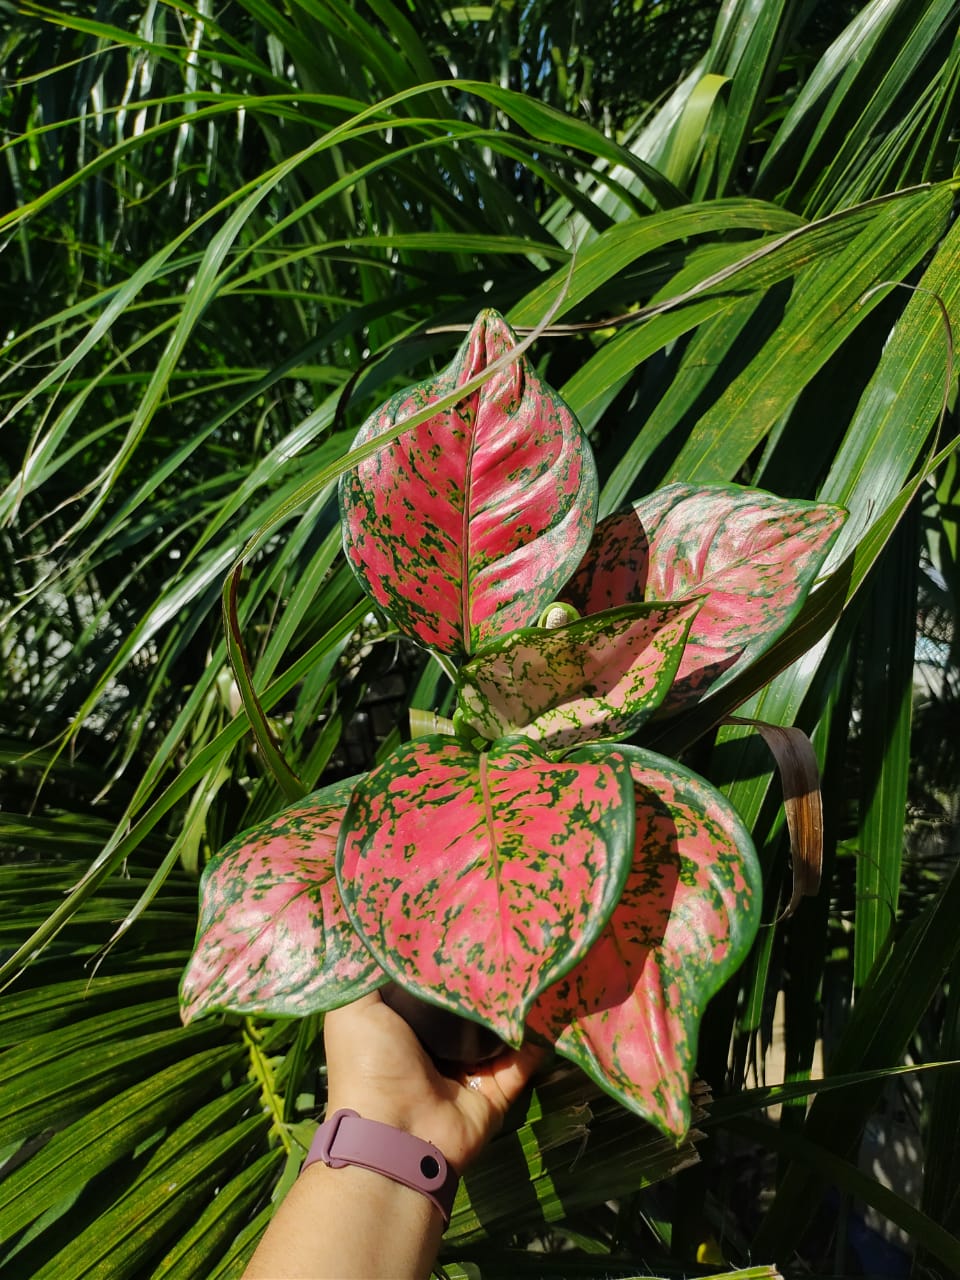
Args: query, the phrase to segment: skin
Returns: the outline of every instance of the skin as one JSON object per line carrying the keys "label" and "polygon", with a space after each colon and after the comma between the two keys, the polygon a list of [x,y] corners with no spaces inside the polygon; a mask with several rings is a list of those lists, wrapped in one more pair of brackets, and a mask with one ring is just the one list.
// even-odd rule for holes
{"label": "skin", "polygon": [[[522,1094],[544,1053],[530,1044],[456,1076],[442,1074],[404,1020],[384,1004],[376,992],[326,1016],[324,1026],[328,1080],[327,1114],[349,1107],[366,1118],[397,1127],[435,1144],[459,1173],[463,1173],[501,1126],[509,1106]],[[444,1227],[439,1212],[425,1196],[378,1173],[353,1166],[333,1170],[318,1161],[300,1176],[275,1214],[242,1280],[420,1280],[430,1275]],[[480,1082],[479,1087],[467,1087],[468,1079]]]}

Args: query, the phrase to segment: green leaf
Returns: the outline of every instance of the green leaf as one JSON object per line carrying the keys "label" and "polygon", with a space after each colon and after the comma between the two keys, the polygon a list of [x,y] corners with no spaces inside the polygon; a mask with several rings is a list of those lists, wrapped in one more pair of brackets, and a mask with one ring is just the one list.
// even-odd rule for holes
{"label": "green leaf", "polygon": [[463,733],[474,730],[491,740],[518,732],[554,751],[597,739],[618,739],[628,736],[650,716],[666,696],[675,677],[691,625],[701,601],[673,605],[641,604],[607,610],[554,629],[529,628],[513,631],[479,650],[458,674],[458,711]]}
{"label": "green leaf", "polygon": [[910,740],[915,644],[914,604],[917,588],[918,528],[915,503],[912,512],[899,526],[880,561],[865,610],[863,623],[862,768],[856,887],[857,897],[855,926],[854,985],[862,988],[894,927],[898,913],[910,756]]}
{"label": "green leaf", "polygon": [[67,1196],[82,1189],[90,1179],[110,1166],[119,1155],[132,1151],[138,1144],[177,1114],[183,1114],[214,1089],[224,1071],[238,1062],[242,1052],[237,1044],[206,1049],[151,1074],[147,1079],[121,1091],[56,1134],[38,1153],[11,1173],[0,1188],[0,1235],[8,1238]]}
{"label": "green leaf", "polygon": [[[941,975],[960,951],[960,938],[954,925],[960,905],[960,875],[955,870],[943,889],[874,970],[860,994],[829,1067],[832,1074],[896,1065],[923,1013],[940,984]],[[880,1085],[860,1091],[855,1101],[828,1093],[817,1098],[810,1109],[803,1135],[803,1143],[813,1145],[823,1159],[812,1172],[807,1160],[790,1164],[754,1242],[757,1248],[793,1248],[816,1206],[824,1170],[833,1176],[831,1156],[850,1157],[878,1093]]]}
{"label": "green leaf", "polygon": [[705,486],[672,484],[632,504],[632,508],[601,521],[578,571],[563,594],[580,612],[593,613],[639,600],[658,601],[694,599],[699,601],[673,685],[663,702],[663,712],[674,712],[727,685],[758,660],[796,616],[846,516],[841,510],[821,504],[783,500],[761,491],[731,486]]}
{"label": "green leaf", "polygon": [[[578,1210],[635,1192],[698,1162],[695,1131],[678,1144],[627,1112],[576,1070],[555,1070],[544,1080],[536,1083],[517,1131],[504,1133],[492,1141],[460,1182],[444,1246],[457,1248],[472,1241],[484,1240],[512,1224],[528,1226],[561,1221]],[[703,1118],[701,1090],[692,1109],[695,1124]]]}
{"label": "green leaf", "polygon": [[[516,336],[497,312],[482,311],[451,365],[435,378],[401,392],[376,411],[356,436],[356,448],[385,439],[382,449],[343,476],[339,489],[345,552],[367,593],[390,613],[402,631],[442,654],[469,653],[499,633],[532,623],[582,557],[595,519],[597,486],[592,454],[576,419],[522,356],[453,407],[439,412],[440,404],[458,389],[462,390],[518,346]],[[391,429],[433,405],[439,411],[387,443]]]}
{"label": "green leaf", "polygon": [[695,426],[670,470],[670,478],[704,483],[722,482],[735,476],[751,452],[818,369],[879,302],[884,290],[876,287],[905,275],[938,241],[946,227],[953,201],[952,191],[945,186],[917,192],[879,208],[868,226],[843,249],[825,260],[818,260],[799,278],[777,333]]}
{"label": "green leaf", "polygon": [[[153,1261],[166,1241],[177,1231],[194,1233],[198,1206],[210,1200],[214,1206],[225,1192],[213,1198],[217,1188],[232,1185],[232,1173],[269,1127],[268,1117],[253,1115],[233,1125],[229,1130],[204,1141],[195,1141],[179,1159],[167,1163],[160,1177],[141,1179],[35,1274],[38,1280],[78,1280],[86,1275],[111,1279],[136,1275],[143,1266]],[[260,1157],[253,1165],[264,1176],[275,1170],[282,1153],[279,1149]],[[197,1241],[203,1257],[209,1257],[217,1243],[216,1237]],[[217,1220],[209,1211],[200,1217]],[[192,1262],[195,1268],[199,1257],[195,1252]]]}
{"label": "green leaf", "polygon": [[744,1118],[730,1121],[730,1128],[748,1141],[770,1146],[849,1194],[879,1210],[884,1217],[907,1232],[912,1243],[920,1245],[951,1270],[960,1269],[960,1240],[901,1196],[850,1162],[841,1158],[819,1143],[810,1141],[803,1136],[775,1129],[760,1122]]}
{"label": "green leaf", "polygon": [[576,968],[539,996],[530,1013],[528,1025],[627,1107],[676,1140],[685,1134],[690,1122],[690,1090],[700,1019],[707,1002],[743,960],[759,924],[761,882],[752,842],[736,813],[708,783],[677,763],[637,748],[623,746],[635,787],[636,826],[632,866],[624,890],[603,932]]}
{"label": "green leaf", "polygon": [[481,755],[446,736],[422,737],[400,748],[356,787],[342,827],[337,874],[341,895],[357,931],[382,968],[409,993],[481,1023],[515,1046],[523,1039],[525,1015],[537,994],[582,958],[613,911],[628,872],[632,846],[633,790],[623,754],[609,747],[584,746],[556,762],[520,735],[499,741]]}
{"label": "green leaf", "polygon": [[222,1041],[222,1034],[211,1028],[192,1032],[186,1039],[184,1031],[173,1029],[100,1044],[93,1050],[88,1041],[80,1048],[57,1059],[56,1064],[41,1072],[29,1073],[21,1070],[19,1079],[13,1078],[0,1103],[0,1144],[26,1137],[70,1120],[115,1094],[119,1083],[142,1078],[148,1071],[181,1058],[186,1049]]}
{"label": "green leaf", "polygon": [[335,857],[340,831],[355,779],[344,780],[305,797],[256,828],[241,834],[208,864],[201,879],[201,910],[194,953],[181,982],[180,999],[184,1022],[215,1011],[293,1017],[337,1007],[370,992],[386,980],[347,917],[335,879]]}

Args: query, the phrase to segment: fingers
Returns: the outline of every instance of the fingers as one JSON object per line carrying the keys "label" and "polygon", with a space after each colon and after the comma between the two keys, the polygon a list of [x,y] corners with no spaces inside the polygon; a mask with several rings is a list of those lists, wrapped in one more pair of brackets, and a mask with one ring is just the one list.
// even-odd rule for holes
{"label": "fingers", "polygon": [[548,1050],[531,1043],[526,1043],[518,1050],[511,1050],[490,1061],[461,1073],[459,1077],[459,1083],[472,1093],[482,1098],[486,1104],[502,1117],[513,1103],[524,1091],[533,1075],[548,1054]]}
{"label": "fingers", "polygon": [[508,1105],[512,1104],[522,1093],[536,1071],[548,1055],[549,1050],[527,1041],[519,1050],[515,1050],[494,1061],[490,1064],[492,1074],[500,1091]]}

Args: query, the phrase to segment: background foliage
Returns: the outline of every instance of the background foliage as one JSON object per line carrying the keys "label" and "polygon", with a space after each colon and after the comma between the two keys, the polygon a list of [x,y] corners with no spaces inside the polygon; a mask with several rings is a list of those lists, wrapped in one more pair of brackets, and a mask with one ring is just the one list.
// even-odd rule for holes
{"label": "background foliage", "polygon": [[[446,361],[480,305],[496,305],[519,327],[537,322],[571,277],[556,320],[600,325],[539,341],[536,362],[589,430],[602,472],[601,515],[666,481],[736,481],[847,505],[852,514],[821,586],[769,662],[764,691],[733,687],[668,743],[728,793],[752,829],[767,872],[766,922],[752,960],[710,1007],[699,1068],[719,1099],[702,1125],[701,1163],[651,1188],[694,1156],[663,1150],[576,1081],[539,1090],[516,1141],[496,1144],[460,1204],[449,1252],[484,1275],[644,1273],[757,1259],[835,1272],[858,1268],[840,1210],[855,1198],[910,1234],[918,1277],[960,1271],[955,1072],[927,1071],[910,1094],[893,1094],[896,1066],[957,1061],[957,495],[953,377],[940,301],[956,324],[960,287],[956,192],[960,9],[954,0],[681,0],[471,5],[333,0],[145,0],[49,6],[3,3],[3,185],[0,728],[3,959],[0,1238],[5,1276],[237,1276],[296,1166],[324,1085],[317,1026],[232,1020],[179,1029],[174,988],[193,939],[198,868],[229,837],[278,808],[282,797],[252,736],[229,663],[217,600],[226,571],[247,546],[239,612],[258,690],[286,755],[309,785],[352,774],[407,734],[406,707],[444,710],[444,677],[369,613],[341,556],[332,485],[359,421],[383,396]],[[740,713],[808,729],[823,763],[827,838],[826,889],[788,924],[774,924],[785,868],[784,830],[767,758],[743,729],[715,725],[750,694]],[[860,1134],[879,1105],[917,1109],[926,1173],[915,1201],[856,1163]],[[786,1104],[771,1122],[761,1085],[778,993],[785,1015]],[[822,1036],[831,1088],[802,1103]],[[536,1261],[504,1251],[534,1235],[548,1250]],[[369,355],[370,363],[342,415],[340,392]],[[769,1155],[779,1180],[743,1177]]]}

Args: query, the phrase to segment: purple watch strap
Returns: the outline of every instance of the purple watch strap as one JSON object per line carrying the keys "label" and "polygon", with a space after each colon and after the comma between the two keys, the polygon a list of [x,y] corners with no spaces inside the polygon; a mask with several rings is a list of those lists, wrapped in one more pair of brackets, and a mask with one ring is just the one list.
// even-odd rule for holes
{"label": "purple watch strap", "polygon": [[338,1111],[319,1126],[301,1170],[318,1161],[334,1168],[357,1165],[382,1174],[421,1193],[431,1200],[441,1213],[445,1227],[449,1221],[459,1178],[438,1148],[423,1140],[394,1127],[360,1117],[355,1111],[344,1109]]}

